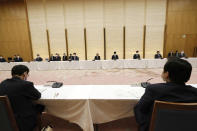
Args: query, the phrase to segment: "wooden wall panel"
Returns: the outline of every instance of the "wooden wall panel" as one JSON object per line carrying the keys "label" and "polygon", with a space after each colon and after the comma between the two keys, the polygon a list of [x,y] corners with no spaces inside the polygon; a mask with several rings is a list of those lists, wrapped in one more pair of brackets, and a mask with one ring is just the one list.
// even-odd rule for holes
{"label": "wooden wall panel", "polygon": [[28,34],[28,28],[26,14],[25,5],[23,0],[19,0],[17,1],[0,1],[0,48],[0,54],[7,58],[8,57],[13,57],[13,55],[18,54],[22,56],[25,61],[30,61],[32,58],[31,47]]}
{"label": "wooden wall panel", "polygon": [[44,58],[48,58],[49,57],[48,46],[47,39],[46,28],[47,30],[46,26],[45,11],[44,6],[42,1],[38,0],[28,0],[27,2],[27,6],[29,18],[30,29],[32,42],[33,57],[36,58],[36,55],[39,54],[40,54],[40,56]]}
{"label": "wooden wall panel", "polygon": [[112,56],[114,51],[116,51],[119,56],[119,59],[123,59],[123,35],[124,17],[124,0],[120,0],[116,1],[112,0],[105,0],[104,3],[104,25],[106,28],[106,57],[107,59],[111,59]]}
{"label": "wooden wall panel", "polygon": [[76,1],[70,0],[66,0],[64,1],[65,21],[65,27],[67,28],[68,34],[68,45],[69,53],[73,53],[76,52],[80,59],[84,60],[85,58],[85,52],[84,35],[84,1],[82,0],[74,0]]}
{"label": "wooden wall panel", "polygon": [[94,59],[95,54],[98,53],[100,54],[102,60],[103,58],[104,60],[104,44],[103,27],[103,0],[85,0],[85,20],[85,25],[87,33],[87,54],[88,60],[90,60]]}
{"label": "wooden wall panel", "polygon": [[160,51],[161,55],[163,52],[163,43],[164,39],[163,41],[164,35],[164,26],[156,26],[150,25],[152,26],[147,26],[146,29],[146,38],[145,53],[145,58],[154,58],[154,54],[156,54],[156,51]]}
{"label": "wooden wall panel", "polygon": [[61,55],[66,52],[65,34],[64,16],[64,9],[63,5],[65,3],[61,0],[45,0],[45,8],[46,22],[47,28],[49,32],[50,40],[50,51],[52,54],[59,53]]}
{"label": "wooden wall panel", "polygon": [[155,55],[156,51],[160,51],[162,55],[163,54],[163,50],[164,34],[164,30],[166,18],[166,13],[167,1],[165,0],[147,0],[146,7],[146,33],[145,50],[145,58],[154,58],[154,53]]}
{"label": "wooden wall panel", "polygon": [[145,0],[125,0],[125,18],[126,36],[126,59],[131,59],[136,50],[139,50],[140,55],[143,56],[143,29],[145,22],[145,4]]}
{"label": "wooden wall panel", "polygon": [[170,50],[174,51],[178,50],[179,52],[183,50],[184,50],[187,55],[187,56],[192,57],[193,55],[194,46],[195,47],[197,47],[196,36],[197,38],[197,1],[195,0],[186,0],[188,1],[182,0],[169,0],[168,5],[168,11],[167,17],[168,15],[167,22],[167,38],[165,47],[165,55],[167,55]]}

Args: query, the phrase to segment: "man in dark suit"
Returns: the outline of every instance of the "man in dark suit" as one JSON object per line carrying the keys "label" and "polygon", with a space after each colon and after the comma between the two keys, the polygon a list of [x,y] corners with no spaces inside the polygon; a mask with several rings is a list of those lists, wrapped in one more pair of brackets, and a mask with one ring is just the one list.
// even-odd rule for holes
{"label": "man in dark suit", "polygon": [[14,57],[14,62],[23,62],[22,56],[21,58],[18,54],[17,56]]}
{"label": "man in dark suit", "polygon": [[180,58],[180,54],[177,49],[174,55],[175,57]]}
{"label": "man in dark suit", "polygon": [[75,54],[77,53],[73,53],[72,60],[75,61],[79,61],[79,57]]}
{"label": "man in dark suit", "polygon": [[0,95],[7,95],[11,103],[11,104],[17,124],[20,130],[21,131],[33,131],[34,127],[35,128],[37,120],[37,114],[41,113],[44,109],[44,106],[40,105],[37,105],[33,103],[34,100],[38,100],[41,96],[41,93],[36,89],[35,88],[32,82],[26,81],[27,77],[28,77],[29,69],[24,65],[17,65],[13,67],[11,73],[12,73],[12,77],[11,79],[7,79],[1,82],[0,85]]}
{"label": "man in dark suit", "polygon": [[56,57],[54,56],[52,55],[54,54],[51,54],[50,59],[50,61],[56,61]]}
{"label": "man in dark suit", "polygon": [[67,61],[68,60],[66,54],[67,53],[63,53],[62,59],[63,61]]}
{"label": "man in dark suit", "polygon": [[43,60],[38,53],[37,56],[35,60],[36,61],[42,61]]}
{"label": "man in dark suit", "polygon": [[5,58],[3,58],[0,54],[0,62],[6,62]]}
{"label": "man in dark suit", "polygon": [[140,59],[140,55],[138,49],[134,55],[133,54],[133,59]]}
{"label": "man in dark suit", "polygon": [[187,58],[184,52],[185,51],[181,51],[180,55],[179,53],[179,58]]}
{"label": "man in dark suit", "polygon": [[162,54],[161,56],[160,51],[157,51],[157,52],[154,57],[156,59],[162,59]]}
{"label": "man in dark suit", "polygon": [[116,51],[114,51],[114,54],[112,56],[112,60],[115,60],[119,59],[118,54],[117,56]]}
{"label": "man in dark suit", "polygon": [[73,57],[71,53],[68,58],[69,61],[72,61],[73,59]]}
{"label": "man in dark suit", "polygon": [[173,51],[170,51],[168,54],[168,58],[171,57],[175,56],[174,55]]}
{"label": "man in dark suit", "polygon": [[166,83],[153,84],[148,86],[147,87],[144,94],[134,108],[134,111],[137,123],[139,124],[139,131],[148,131],[152,113],[154,102],[156,100],[172,102],[197,102],[197,88],[191,87],[193,86],[185,85],[185,84],[190,78],[192,67],[190,63],[185,60],[177,58],[169,58],[166,64],[165,64],[163,72],[161,76]]}
{"label": "man in dark suit", "polygon": [[96,57],[95,55],[94,60],[100,60],[100,58],[99,53],[96,53]]}
{"label": "man in dark suit", "polygon": [[59,54],[57,52],[56,54],[56,61],[61,61],[61,58]]}

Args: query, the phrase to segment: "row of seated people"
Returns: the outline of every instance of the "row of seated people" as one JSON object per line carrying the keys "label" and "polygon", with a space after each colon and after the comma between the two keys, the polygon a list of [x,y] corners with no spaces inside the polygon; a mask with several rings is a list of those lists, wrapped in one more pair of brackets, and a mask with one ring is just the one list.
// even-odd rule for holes
{"label": "row of seated people", "polygon": [[[64,53],[62,57],[62,61],[79,61],[79,57],[75,54],[77,53],[73,53],[73,56],[71,53],[67,58],[66,53]],[[55,56],[52,54],[51,53],[50,60],[51,61],[61,61],[61,57],[57,52]],[[41,57],[37,55],[37,58],[34,60],[38,61],[42,60],[40,59]]]}
{"label": "row of seated people", "polygon": [[[171,52],[169,52],[168,57],[172,57],[177,56],[175,57],[181,58],[186,57],[185,52],[184,54],[184,50],[183,52],[182,50],[180,54],[177,50],[174,54],[171,50]],[[77,54],[75,53],[73,53],[73,57],[71,53],[68,59],[66,55],[64,52],[62,59],[63,61],[70,60],[79,60],[79,57],[75,55]],[[56,56],[51,55],[53,56],[50,58],[50,61],[61,61],[61,58],[58,53]],[[134,55],[133,54],[133,59],[141,59],[138,49]],[[155,55],[154,56],[155,59],[161,59],[163,58],[161,54],[160,55],[160,51],[157,51]],[[116,52],[115,50],[114,53],[111,58],[112,60],[116,60],[120,58],[119,57]],[[94,60],[101,60],[101,58],[98,52],[94,58]]]}
{"label": "row of seated people", "polygon": [[[19,55],[14,55],[14,57],[13,58],[9,57],[8,58],[9,63],[10,61],[15,62],[23,62],[23,58]],[[1,54],[0,57],[0,62],[6,62],[6,60]]]}
{"label": "row of seated people", "polygon": [[[56,55],[51,54],[49,61],[62,61],[60,60],[65,61],[79,61],[79,57],[76,54],[76,53],[71,54],[68,56],[67,57],[65,52],[62,57],[61,59],[61,57],[57,52]],[[174,56],[179,58],[183,58],[184,56],[186,59],[186,56],[183,50],[182,52],[181,50],[180,54],[178,51],[174,52],[172,52],[172,51],[168,53],[168,57],[172,57]],[[12,61],[15,62],[23,62],[23,60],[19,55],[15,55]],[[134,55],[133,54],[133,59],[141,59],[138,49]],[[160,55],[160,51],[157,51],[155,55],[154,56],[155,59],[161,59],[163,58],[161,54]],[[111,58],[113,60],[118,60],[119,58],[119,57],[115,50],[114,53]],[[35,61],[43,61],[43,59],[38,53],[37,56],[35,59]],[[94,60],[101,60],[101,58],[98,52],[94,58]],[[0,54],[0,62],[6,62],[5,58],[3,58]]]}
{"label": "row of seated people", "polygon": [[[135,104],[134,110],[136,121],[139,125],[139,131],[148,131],[151,119],[151,115],[153,110],[154,102],[155,100],[173,102],[184,102],[186,103],[197,102],[197,88],[185,84],[190,78],[192,70],[191,64],[186,60],[175,57],[173,57],[168,59],[168,60],[164,66],[161,76],[164,81],[163,83],[151,84],[147,86],[145,92],[140,99],[136,105]],[[16,121],[20,130],[21,131],[33,131],[36,125],[36,115],[44,110],[44,106],[35,104],[33,101],[37,100],[41,98],[41,94],[34,86],[33,82],[27,81],[27,77],[29,76],[29,68],[24,65],[16,65],[11,69],[12,78],[6,79],[0,83],[0,96],[7,95],[11,103]]]}

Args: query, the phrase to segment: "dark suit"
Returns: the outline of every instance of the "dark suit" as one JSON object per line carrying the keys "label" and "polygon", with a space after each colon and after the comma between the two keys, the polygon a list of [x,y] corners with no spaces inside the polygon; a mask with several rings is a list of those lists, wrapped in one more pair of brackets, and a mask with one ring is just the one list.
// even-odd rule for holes
{"label": "dark suit", "polygon": [[15,57],[14,60],[14,62],[23,62],[23,60],[20,56],[19,58]]}
{"label": "dark suit", "polygon": [[56,56],[56,61],[61,61],[61,57],[60,56]]}
{"label": "dark suit", "polygon": [[173,57],[174,55],[174,53],[170,52],[168,53],[168,57]]}
{"label": "dark suit", "polygon": [[67,61],[67,56],[63,56],[62,59],[63,61]]}
{"label": "dark suit", "polygon": [[179,56],[181,58],[186,57],[185,53],[180,53]]}
{"label": "dark suit", "polygon": [[73,59],[73,56],[71,54],[68,59],[70,61],[74,60]]}
{"label": "dark suit", "polygon": [[140,54],[134,54],[133,57],[133,59],[140,59]]}
{"label": "dark suit", "polygon": [[42,61],[43,59],[40,57],[38,57],[34,60],[38,61]]}
{"label": "dark suit", "polygon": [[77,56],[72,56],[72,60],[75,61],[79,61],[79,57]]}
{"label": "dark suit", "polygon": [[174,56],[179,58],[180,56],[180,55],[177,51],[174,55]]}
{"label": "dark suit", "polygon": [[51,56],[50,59],[50,61],[56,61],[56,57],[55,56]]}
{"label": "dark suit", "polygon": [[147,131],[149,130],[149,126],[151,119],[152,112],[155,99],[156,100],[172,102],[197,102],[197,88],[195,88],[191,86],[180,85],[173,83],[161,83],[159,84],[155,84],[149,85],[146,89],[144,94],[134,108],[134,111],[137,123],[140,125],[139,131]]}
{"label": "dark suit", "polygon": [[2,59],[1,57],[0,62],[6,62],[6,61],[3,57]]}
{"label": "dark suit", "polygon": [[114,55],[116,54],[112,55],[112,60],[116,60],[119,59],[118,55]]}
{"label": "dark suit", "polygon": [[162,59],[162,55],[160,54],[155,54],[155,57],[153,58],[158,59]]}
{"label": "dark suit", "polygon": [[33,100],[37,100],[41,97],[41,93],[36,89],[34,87],[33,83],[28,81],[21,80],[21,79],[17,77],[12,77],[14,78],[4,80],[1,84],[0,82],[0,95],[7,95],[11,103],[12,108],[17,122],[18,126],[20,129],[20,131],[32,131],[33,129],[36,125],[37,114],[42,111],[44,107],[40,105],[40,106],[33,104]]}
{"label": "dark suit", "polygon": [[100,56],[96,56],[95,55],[94,60],[100,60]]}

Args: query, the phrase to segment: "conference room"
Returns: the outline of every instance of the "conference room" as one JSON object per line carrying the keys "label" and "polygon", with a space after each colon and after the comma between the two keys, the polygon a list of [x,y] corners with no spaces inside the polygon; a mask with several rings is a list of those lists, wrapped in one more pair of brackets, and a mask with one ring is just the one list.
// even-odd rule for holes
{"label": "conference room", "polygon": [[[22,79],[22,82],[30,82],[40,97],[31,97],[23,96],[34,104],[43,105],[45,109],[41,112],[38,125],[34,130],[75,131],[135,131],[140,130],[142,125],[137,116],[136,111],[136,107],[147,93],[148,89],[158,83],[171,83],[176,82],[172,80],[168,64],[171,60],[176,63],[172,70],[178,69],[181,62],[189,63],[192,68],[189,79],[180,84],[187,86],[197,87],[197,23],[197,0],[87,0],[0,0],[0,89],[0,96],[8,96],[2,99],[9,101],[13,121],[4,122],[1,119],[0,130],[6,130],[13,127],[13,122],[18,130],[23,130],[19,124],[13,100],[9,93],[4,93],[7,86],[4,82],[16,77]],[[152,124],[158,124],[157,131],[163,131],[158,128],[163,128],[154,116],[150,121],[149,119],[150,131],[156,131]],[[170,100],[165,102],[178,102],[184,104],[189,103],[193,104],[197,103],[195,100],[187,101],[182,100]],[[4,113],[0,111],[0,115],[5,114],[8,109],[6,108]],[[0,100],[0,107],[3,111],[3,105]],[[165,101],[165,99],[154,99],[161,101]],[[164,80],[166,74],[169,78]],[[156,110],[151,109],[151,114]],[[3,125],[8,125],[8,128],[4,127]],[[22,104],[19,109],[23,108]],[[193,127],[196,125],[189,125]]]}

